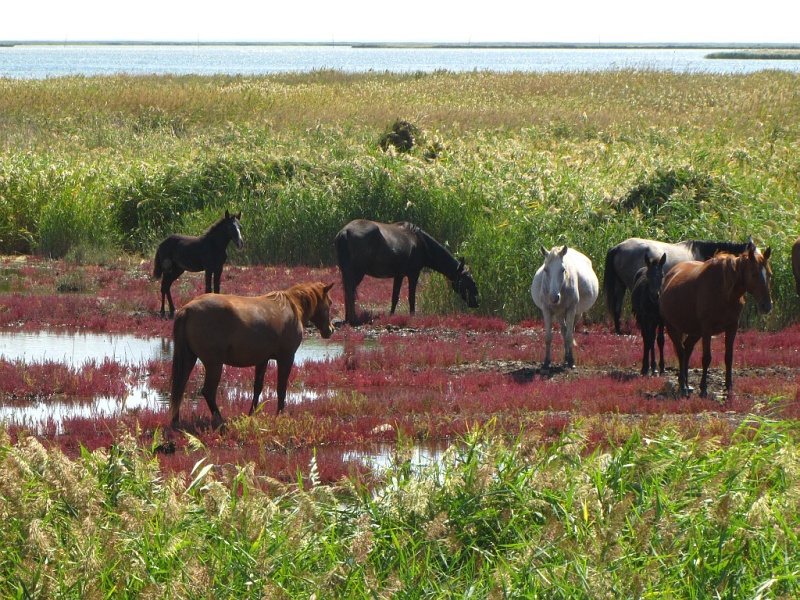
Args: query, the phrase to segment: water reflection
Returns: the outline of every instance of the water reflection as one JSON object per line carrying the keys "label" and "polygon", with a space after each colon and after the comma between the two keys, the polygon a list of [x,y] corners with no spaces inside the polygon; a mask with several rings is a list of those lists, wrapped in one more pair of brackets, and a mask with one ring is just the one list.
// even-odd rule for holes
{"label": "water reflection", "polygon": [[[79,333],[2,331],[0,335],[0,359],[12,362],[18,361],[28,364],[48,361],[59,362],[78,368],[92,361],[99,362],[109,359],[131,367],[153,360],[172,360],[172,341],[167,338],[141,338],[130,335]],[[23,404],[0,402],[0,420],[39,431],[52,422],[60,433],[66,421],[76,418],[113,418],[130,411],[145,410],[164,410],[169,401],[168,395],[152,388],[145,381],[139,381],[129,387],[124,397],[100,397],[83,401],[38,400]],[[309,337],[303,341],[295,356],[295,365],[311,361],[318,362],[335,358],[344,352],[343,343]],[[320,394],[310,389],[287,393],[287,403],[295,403],[319,399]],[[270,401],[272,389],[268,385],[262,394],[261,407]],[[249,390],[233,390],[233,394],[250,398],[253,391]]]}
{"label": "water reflection", "polygon": [[[398,446],[394,443],[379,443],[355,450],[350,450],[343,453],[343,462],[359,462],[369,467],[376,473],[384,472],[391,467],[397,465]],[[441,462],[444,453],[450,445],[444,442],[432,442],[426,443],[416,442],[414,446],[407,449],[407,455],[404,455],[403,460],[407,460],[411,469],[417,471],[434,465]]]}

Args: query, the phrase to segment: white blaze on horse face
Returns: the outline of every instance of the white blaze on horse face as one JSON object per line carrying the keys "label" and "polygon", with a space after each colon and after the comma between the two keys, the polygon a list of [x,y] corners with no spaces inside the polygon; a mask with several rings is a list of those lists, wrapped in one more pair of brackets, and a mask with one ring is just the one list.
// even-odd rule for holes
{"label": "white blaze on horse face", "polygon": [[561,299],[561,291],[564,285],[566,272],[561,257],[556,253],[551,252],[548,256],[545,262],[545,287],[549,302],[554,305],[560,304]]}
{"label": "white blaze on horse face", "polygon": [[243,246],[243,238],[239,221],[235,221],[234,226],[236,231],[236,235],[235,244],[238,250],[241,250]]}

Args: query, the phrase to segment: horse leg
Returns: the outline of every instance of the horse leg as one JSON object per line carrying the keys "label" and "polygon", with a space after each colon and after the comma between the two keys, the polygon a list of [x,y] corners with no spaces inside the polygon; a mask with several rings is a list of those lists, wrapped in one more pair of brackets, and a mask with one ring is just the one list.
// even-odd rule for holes
{"label": "horse leg", "polygon": [[573,353],[574,339],[574,325],[576,314],[574,310],[570,310],[560,321],[562,338],[564,345],[564,363],[567,367],[572,368],[575,366]]}
{"label": "horse leg", "polygon": [[258,405],[259,398],[264,386],[264,380],[268,362],[267,360],[263,363],[255,366],[255,371],[254,386],[253,399],[249,413],[249,415],[253,415]]}
{"label": "horse leg", "polygon": [[[404,276],[399,276],[394,278],[393,285],[392,295],[391,306],[390,314],[394,314],[398,303],[401,289],[402,283]],[[410,311],[413,313],[413,310]]]}
{"label": "horse leg", "polygon": [[[212,293],[212,281],[214,273],[212,269],[205,269],[205,293]],[[218,292],[218,288],[216,291]]]}
{"label": "horse leg", "polygon": [[643,345],[643,353],[641,375],[646,376],[648,373],[650,365],[650,359],[652,347],[651,329],[649,323],[642,325],[641,330]]}
{"label": "horse leg", "polygon": [[615,330],[615,334],[622,334],[621,325],[621,319],[622,307],[626,289],[625,285],[621,281],[617,280],[614,285],[613,300],[613,315]]}
{"label": "horse leg", "polygon": [[162,277],[161,288],[162,301],[161,304],[161,316],[165,318],[164,303],[165,296],[169,305],[169,314],[170,318],[174,318],[175,311],[175,307],[171,293],[171,284],[183,273],[183,269],[178,271],[173,271],[165,272]]}
{"label": "horse leg", "polygon": [[409,306],[410,314],[415,314],[415,298],[417,285],[420,272],[408,273],[409,300]]}
{"label": "horse leg", "polygon": [[214,293],[220,293],[220,286],[222,270],[222,266],[219,267],[212,272],[213,285],[213,289]]}
{"label": "horse leg", "polygon": [[176,430],[179,425],[179,413],[185,391],[189,378],[197,360],[197,356],[192,352],[190,348],[186,345],[183,353],[178,353],[173,360],[178,360],[181,364],[173,366],[173,378],[170,402],[170,407],[171,427]]}
{"label": "horse leg", "polygon": [[707,381],[708,369],[710,365],[712,357],[711,354],[711,334],[704,334],[702,338],[702,348],[703,352],[702,357],[702,373],[700,389],[700,398],[707,398]]}
{"label": "horse leg", "polygon": [[206,371],[204,382],[202,389],[202,394],[205,398],[212,416],[212,425],[214,429],[218,429],[224,422],[216,403],[216,396],[218,387],[222,373],[223,365],[221,362],[213,364],[204,364]]}
{"label": "horse leg", "polygon": [[732,390],[732,365],[735,339],[738,327],[738,319],[725,333],[725,385],[727,398],[731,396]]}
{"label": "horse leg", "polygon": [[345,320],[352,326],[358,325],[358,321],[356,311],[356,293],[357,287],[363,279],[364,274],[358,275],[349,270],[342,272],[342,278],[345,300]]}
{"label": "horse leg", "polygon": [[545,342],[546,348],[543,366],[546,369],[550,367],[551,359],[551,345],[553,337],[552,326],[552,313],[548,310],[543,310],[545,333]]}
{"label": "horse leg", "polygon": [[691,355],[696,344],[699,341],[700,337],[695,335],[691,336],[687,335],[683,343],[684,349],[683,370],[684,394],[687,398],[692,390],[688,383],[688,367]]}
{"label": "horse leg", "polygon": [[278,399],[277,408],[277,414],[280,414],[284,409],[286,395],[289,376],[290,375],[294,360],[294,353],[290,356],[277,359],[277,395]]}
{"label": "horse leg", "polygon": [[663,321],[657,325],[657,332],[656,339],[659,349],[660,356],[659,359],[659,373],[663,375],[665,370],[664,353],[665,336],[664,335],[664,326]]}

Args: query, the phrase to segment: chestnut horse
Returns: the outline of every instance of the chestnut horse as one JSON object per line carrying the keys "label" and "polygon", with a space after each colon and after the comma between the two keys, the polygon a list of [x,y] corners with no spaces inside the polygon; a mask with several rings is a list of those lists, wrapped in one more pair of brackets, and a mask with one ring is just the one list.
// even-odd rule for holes
{"label": "chestnut horse", "polygon": [[747,250],[748,242],[741,243],[718,241],[688,240],[675,243],[671,243],[639,238],[629,238],[608,250],[605,261],[603,285],[608,310],[613,319],[616,334],[622,334],[621,317],[624,297],[627,289],[632,289],[636,275],[643,263],[643,256],[647,254],[656,257],[666,253],[667,259],[663,269],[665,275],[676,264],[688,260],[705,261],[721,251],[738,254]]}
{"label": "chestnut horse", "polygon": [[408,277],[409,299],[409,312],[414,315],[416,287],[422,269],[427,267],[445,275],[456,293],[472,308],[479,305],[477,286],[463,258],[457,259],[432,237],[413,224],[405,222],[390,224],[358,219],[347,224],[335,237],[334,241],[338,266],[341,273],[345,299],[345,318],[350,325],[357,325],[359,321],[356,314],[356,288],[366,275],[377,278],[394,278],[392,295],[391,314],[395,312],[403,279]]}
{"label": "chestnut horse", "polygon": [[169,304],[170,318],[174,317],[175,309],[170,289],[172,284],[185,271],[196,272],[205,270],[205,293],[212,293],[212,279],[214,293],[220,293],[220,277],[227,258],[227,246],[231,240],[239,251],[243,246],[240,221],[241,213],[233,215],[226,210],[224,217],[212,225],[203,235],[198,237],[175,234],[162,241],[155,254],[153,276],[157,279],[161,278],[161,316],[165,317],[165,297]]}
{"label": "chestnut horse", "polygon": [[707,397],[707,374],[711,359],[711,337],[725,332],[725,392],[730,396],[732,385],[732,363],[735,337],[737,333],[740,315],[745,303],[744,295],[749,292],[756,299],[759,312],[768,313],[772,307],[770,284],[772,272],[768,261],[772,250],[768,247],[762,255],[751,242],[746,252],[738,256],[722,253],[705,262],[687,261],[674,266],[665,276],[660,301],[661,312],[667,331],[679,360],[679,373],[678,382],[681,395],[688,396],[690,392],[688,381],[688,364],[694,346],[701,338],[703,342],[702,373],[700,396]]}
{"label": "chestnut horse", "polygon": [[224,365],[239,367],[255,367],[253,398],[249,414],[253,414],[256,409],[263,386],[268,361],[275,360],[277,364],[277,414],[283,410],[289,376],[293,365],[295,353],[302,341],[304,328],[311,321],[326,340],[334,331],[330,321],[330,301],[329,292],[334,284],[302,283],[283,291],[278,291],[255,297],[246,297],[222,294],[205,294],[194,299],[179,310],[174,322],[173,337],[172,387],[170,405],[172,427],[177,428],[180,408],[189,376],[199,358],[206,370],[202,391],[212,415],[212,424],[215,429],[224,423],[216,403],[216,394]]}

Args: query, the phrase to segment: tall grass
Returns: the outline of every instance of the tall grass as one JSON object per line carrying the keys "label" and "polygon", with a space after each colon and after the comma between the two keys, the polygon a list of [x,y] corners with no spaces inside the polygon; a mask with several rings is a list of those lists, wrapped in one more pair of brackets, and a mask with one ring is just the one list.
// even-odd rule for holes
{"label": "tall grass", "polygon": [[5,598],[161,597],[166,598],[221,597],[259,598],[474,597],[530,598],[667,597],[695,598],[794,597],[800,592],[800,575],[796,562],[799,546],[800,449],[793,424],[754,420],[741,427],[732,445],[718,446],[713,439],[692,440],[668,429],[651,438],[634,433],[625,443],[587,454],[581,426],[565,430],[559,441],[547,447],[524,435],[512,441],[494,435],[491,426],[473,431],[430,466],[413,468],[402,445],[379,485],[367,489],[350,481],[334,486],[320,485],[314,459],[291,487],[259,476],[249,467],[228,469],[201,459],[186,476],[165,476],[152,456],[123,431],[114,446],[71,460],[30,436],[13,445],[0,434],[0,457],[5,475],[0,481],[0,595]]}
{"label": "tall grass", "polygon": [[[798,192],[798,75],[778,71],[729,76],[621,70],[602,73],[510,73],[350,74],[326,71],[264,77],[129,77],[65,78],[43,81],[0,80],[0,252],[34,252],[61,257],[74,245],[97,245],[150,255],[159,239],[176,231],[199,234],[226,208],[242,210],[247,247],[232,259],[250,263],[331,265],[333,236],[349,219],[412,220],[468,260],[481,289],[482,311],[516,321],[529,317],[533,309],[526,292],[538,263],[537,248],[567,242],[591,257],[601,278],[605,251],[632,235],[675,241],[686,238],[745,240],[751,234],[759,245],[774,247],[776,311],[765,324],[778,327],[794,319],[796,303],[788,260],[790,245],[800,230],[795,203]],[[399,116],[420,128],[417,146],[408,153],[380,149],[382,136]],[[442,283],[421,304],[439,310],[458,310]],[[602,319],[602,302],[590,314]]]}

